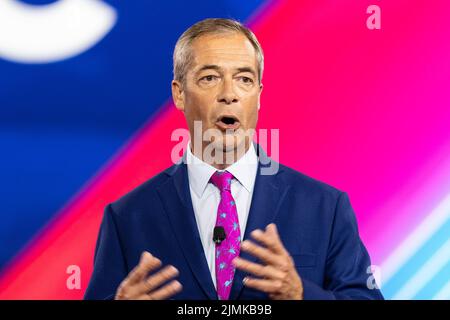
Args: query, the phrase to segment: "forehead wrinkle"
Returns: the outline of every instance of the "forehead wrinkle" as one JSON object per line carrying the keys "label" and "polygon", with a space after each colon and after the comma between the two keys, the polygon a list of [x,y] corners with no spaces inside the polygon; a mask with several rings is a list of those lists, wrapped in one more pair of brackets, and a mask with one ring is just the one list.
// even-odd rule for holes
{"label": "forehead wrinkle", "polygon": [[235,53],[219,54],[210,53],[206,54],[195,55],[194,60],[196,65],[217,65],[219,66],[224,63],[236,62],[238,64],[243,66],[243,64],[248,65],[255,67],[257,64],[256,56],[255,58],[245,53]]}
{"label": "forehead wrinkle", "polygon": [[245,58],[249,60],[255,59],[256,61],[256,56],[251,55],[244,51],[239,52],[237,51],[224,51],[210,50],[206,52],[200,52],[196,54],[196,58],[209,58],[213,57],[221,58],[234,57]]}
{"label": "forehead wrinkle", "polygon": [[200,47],[198,45],[194,45],[193,48],[196,56],[220,55],[232,55],[247,56],[250,58],[256,58],[256,53],[254,49],[251,44],[247,45],[246,43],[240,45],[228,46],[220,46],[218,47],[213,44],[207,42]]}

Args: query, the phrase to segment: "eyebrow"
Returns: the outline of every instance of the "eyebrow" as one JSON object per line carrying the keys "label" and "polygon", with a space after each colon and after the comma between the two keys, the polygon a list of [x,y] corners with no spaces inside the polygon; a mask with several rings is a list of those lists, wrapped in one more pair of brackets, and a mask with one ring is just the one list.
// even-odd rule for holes
{"label": "eyebrow", "polygon": [[[210,69],[218,71],[220,71],[222,68],[217,65],[203,65],[198,71],[197,69],[196,75],[205,70],[210,70]],[[241,68],[237,68],[238,72],[238,73],[247,72],[251,73],[255,78],[256,76],[256,72],[250,67],[239,67]]]}
{"label": "eyebrow", "polygon": [[211,70],[220,71],[221,68],[219,66],[215,65],[203,65],[202,67],[195,72],[196,76],[198,76],[202,71],[207,70]]}
{"label": "eyebrow", "polygon": [[256,76],[256,72],[252,69],[254,68],[248,67],[241,67],[243,68],[238,68],[239,73],[246,72],[251,73],[255,78]]}

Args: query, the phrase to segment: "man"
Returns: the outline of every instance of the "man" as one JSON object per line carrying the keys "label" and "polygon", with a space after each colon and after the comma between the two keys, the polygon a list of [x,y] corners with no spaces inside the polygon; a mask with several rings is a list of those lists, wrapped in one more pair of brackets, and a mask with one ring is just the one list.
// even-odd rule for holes
{"label": "man", "polygon": [[[273,166],[274,162],[252,140],[248,132],[256,127],[262,88],[263,56],[261,47],[253,33],[236,21],[225,19],[206,19],[192,26],[179,39],[174,50],[174,79],[172,83],[172,93],[176,107],[184,113],[192,139],[181,161],[148,181],[106,208],[96,248],[94,270],[85,298],[90,299],[287,299],[382,299],[380,291],[368,287],[370,259],[359,237],[355,217],[346,194],[282,165]],[[277,168],[264,175],[262,169]]]}

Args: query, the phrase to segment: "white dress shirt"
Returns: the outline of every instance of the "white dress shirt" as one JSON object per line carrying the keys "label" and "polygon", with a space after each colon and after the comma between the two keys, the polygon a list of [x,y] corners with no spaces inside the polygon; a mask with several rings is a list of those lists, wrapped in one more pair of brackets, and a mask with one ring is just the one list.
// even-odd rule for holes
{"label": "white dress shirt", "polygon": [[[215,245],[213,241],[213,231],[215,226],[218,206],[220,201],[220,190],[209,181],[211,177],[217,170],[217,169],[201,160],[191,153],[191,144],[189,141],[186,157],[190,190],[191,197],[197,225],[205,255],[214,285],[216,288],[215,263]],[[231,192],[236,204],[241,235],[243,239],[248,217],[258,165],[258,159],[253,144],[251,144],[247,152],[237,161],[225,169],[234,176],[231,183]]]}

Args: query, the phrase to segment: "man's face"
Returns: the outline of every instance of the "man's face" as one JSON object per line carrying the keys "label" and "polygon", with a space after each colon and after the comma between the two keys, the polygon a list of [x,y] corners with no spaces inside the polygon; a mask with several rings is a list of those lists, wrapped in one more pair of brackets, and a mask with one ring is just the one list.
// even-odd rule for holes
{"label": "man's face", "polygon": [[[189,128],[192,139],[210,129],[216,129],[217,136],[213,142],[214,148],[221,149],[225,152],[231,152],[242,146],[243,143],[247,144],[244,131],[255,129],[258,115],[260,95],[262,88],[258,80],[256,52],[249,40],[243,35],[239,33],[227,33],[218,35],[205,35],[198,38],[192,43],[193,62],[186,75],[184,86],[174,80],[172,85],[174,100],[178,108],[184,112]],[[202,121],[202,132],[194,132],[194,121]],[[210,142],[203,142],[202,149]]]}

